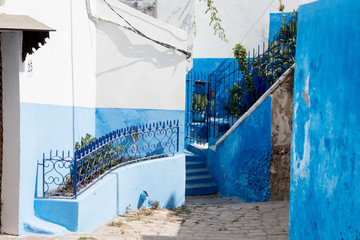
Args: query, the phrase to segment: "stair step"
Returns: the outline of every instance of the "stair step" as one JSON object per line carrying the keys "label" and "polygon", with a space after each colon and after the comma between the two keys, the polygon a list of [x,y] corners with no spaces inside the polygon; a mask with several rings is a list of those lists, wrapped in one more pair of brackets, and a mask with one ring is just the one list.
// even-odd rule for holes
{"label": "stair step", "polygon": [[190,195],[198,195],[209,194],[217,192],[217,184],[214,182],[209,182],[207,183],[189,184],[186,185],[185,195],[189,196]]}
{"label": "stair step", "polygon": [[186,178],[186,184],[193,184],[202,183],[211,182],[213,181],[213,177],[209,174],[205,174],[207,175],[198,175],[190,176]]}
{"label": "stair step", "polygon": [[186,177],[195,176],[204,175],[209,174],[209,172],[208,168],[204,167],[204,168],[188,169],[186,171]]}
{"label": "stair step", "polygon": [[206,156],[206,152],[207,150],[206,148],[202,148],[198,146],[196,146],[193,144],[189,144],[187,147],[186,151],[192,153],[194,155],[202,156]]}
{"label": "stair step", "polygon": [[186,169],[189,170],[187,169],[192,169],[205,168],[206,166],[206,162],[202,161],[195,161],[197,162],[193,161],[195,162],[186,162]]}
{"label": "stair step", "polygon": [[186,162],[201,161],[206,162],[206,157],[204,156],[194,155],[192,156],[186,156]]}

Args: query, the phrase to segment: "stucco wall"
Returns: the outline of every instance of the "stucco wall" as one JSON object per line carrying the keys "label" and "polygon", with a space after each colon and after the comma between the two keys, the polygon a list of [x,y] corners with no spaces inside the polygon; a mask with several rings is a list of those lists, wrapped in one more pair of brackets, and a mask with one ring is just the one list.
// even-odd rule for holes
{"label": "stucco wall", "polygon": [[218,146],[215,151],[208,151],[208,159],[209,169],[218,184],[218,188],[220,193],[225,196],[236,196],[249,202],[260,201],[268,201],[270,198],[270,175],[271,145],[271,97],[268,97],[261,105]]}
{"label": "stucco wall", "polygon": [[[51,33],[46,44],[26,59],[24,64],[20,58],[20,50],[12,52],[17,61],[11,63],[18,68],[17,78],[11,79],[19,84],[19,101],[18,112],[20,119],[16,129],[20,131],[21,138],[16,146],[20,148],[19,164],[6,170],[9,176],[15,179],[9,186],[16,183],[16,177],[20,179],[20,192],[12,191],[18,198],[8,202],[19,207],[9,208],[9,215],[14,219],[9,226],[4,224],[3,230],[15,234],[22,234],[26,232],[26,224],[32,221],[34,214],[34,196],[38,195],[35,185],[42,176],[37,176],[37,162],[42,160],[42,153],[51,150],[72,150],[75,142],[87,133],[93,135],[100,134],[130,125],[172,119],[181,121],[184,117],[185,99],[185,83],[186,61],[185,56],[156,44],[122,28],[107,25],[101,22],[92,21],[89,17],[86,8],[86,1],[21,1],[7,1],[0,9],[0,13],[28,15],[57,30]],[[150,36],[162,41],[171,43],[180,48],[186,49],[187,36],[183,31],[131,9],[117,1],[112,1],[120,5],[121,13],[134,25]],[[119,17],[104,10],[104,1],[90,0],[91,12],[112,20]],[[131,112],[135,110],[152,110],[151,114],[146,115],[138,114],[143,122],[130,123]],[[161,111],[170,111],[169,118],[164,119]],[[99,110],[104,115],[110,117],[98,119]],[[28,67],[31,63],[33,71],[28,72]],[[119,113],[124,121],[116,122],[119,118]],[[12,96],[16,96],[14,91],[8,92]],[[17,48],[21,48],[21,42],[19,42]],[[107,68],[112,67],[117,70]]]}
{"label": "stucco wall", "polygon": [[360,239],[360,189],[358,185],[360,177],[359,128],[360,117],[359,98],[359,79],[360,75],[359,60],[360,24],[359,19],[360,5],[358,0],[323,0],[300,8],[297,46],[294,99],[294,114],[292,144],[290,215],[290,226],[289,239]]}
{"label": "stucco wall", "polygon": [[[90,232],[110,219],[127,211],[128,208],[135,210],[141,207],[149,207],[145,204],[150,200],[159,201],[161,207],[177,207],[185,204],[185,157],[182,153],[173,157],[151,160],[136,164],[129,165],[116,170],[107,175],[87,191],[83,193],[75,200],[67,199],[37,199],[35,202],[35,209],[36,215],[50,222],[58,224],[66,228],[71,231],[86,232]],[[140,201],[140,194],[145,190],[149,195],[148,200],[144,202]]]}
{"label": "stucco wall", "polygon": [[292,126],[293,104],[294,71],[279,87],[272,95],[271,99],[272,103],[272,115],[271,134],[272,156],[270,171],[270,179],[271,199],[272,201],[285,200],[289,200],[290,196],[290,164],[291,146]]}
{"label": "stucco wall", "polygon": [[[189,44],[192,48],[194,62],[193,65],[197,71],[202,71],[215,70],[225,58],[233,58],[233,53],[232,49],[236,43],[240,42],[250,51],[258,48],[259,44],[262,48],[263,42],[267,43],[271,33],[270,24],[270,13],[279,13],[278,8],[280,2],[271,0],[226,0],[228,1],[215,0],[213,4],[219,11],[218,15],[222,21],[222,26],[224,27],[228,42],[221,41],[214,33],[213,28],[209,26],[210,20],[210,14],[205,14],[207,6],[206,1],[194,0],[179,1],[173,0],[157,0],[157,17],[161,20],[180,28],[188,32],[189,40]],[[285,12],[291,12],[298,9],[300,4],[316,1],[317,0],[283,0],[285,7]],[[208,67],[213,64],[213,67]]]}

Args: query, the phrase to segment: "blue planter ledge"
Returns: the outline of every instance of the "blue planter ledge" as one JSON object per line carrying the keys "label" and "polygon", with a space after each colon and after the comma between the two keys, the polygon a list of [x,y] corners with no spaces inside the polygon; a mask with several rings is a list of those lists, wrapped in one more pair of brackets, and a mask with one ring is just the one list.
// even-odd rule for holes
{"label": "blue planter ledge", "polygon": [[[126,212],[129,208],[133,210],[144,207],[141,203],[145,203],[151,200],[160,202],[160,206],[166,208],[177,207],[185,204],[185,154],[175,154],[175,156],[156,159],[126,166],[119,168],[104,176],[93,185],[75,199],[47,198],[36,198],[34,202],[34,210],[36,216],[46,221],[60,225],[73,232],[89,232],[104,224],[112,218]],[[148,193],[148,201],[144,201],[140,198],[144,190]]]}

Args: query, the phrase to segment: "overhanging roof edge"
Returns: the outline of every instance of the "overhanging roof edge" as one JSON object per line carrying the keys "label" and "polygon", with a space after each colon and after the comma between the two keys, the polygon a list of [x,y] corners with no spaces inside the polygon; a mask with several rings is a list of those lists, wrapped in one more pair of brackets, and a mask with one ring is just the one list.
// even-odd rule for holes
{"label": "overhanging roof edge", "polygon": [[56,30],[26,15],[16,15],[4,14],[0,14],[0,31],[3,30],[10,31],[8,30],[25,31],[43,32],[56,31]]}

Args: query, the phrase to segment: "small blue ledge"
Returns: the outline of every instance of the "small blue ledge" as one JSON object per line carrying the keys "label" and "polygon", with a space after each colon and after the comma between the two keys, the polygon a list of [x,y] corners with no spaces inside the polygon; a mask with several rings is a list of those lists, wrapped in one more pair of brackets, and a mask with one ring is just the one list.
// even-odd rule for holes
{"label": "small blue ledge", "polygon": [[34,205],[34,209],[36,216],[46,221],[60,225],[73,232],[89,232],[102,225],[114,217],[123,214],[129,207],[133,210],[137,210],[140,195],[145,190],[149,195],[148,200],[159,201],[161,207],[177,207],[185,204],[185,154],[178,154],[176,156],[151,160],[119,168],[105,176],[90,188],[78,196],[78,199],[63,199],[47,198],[35,199]]}

